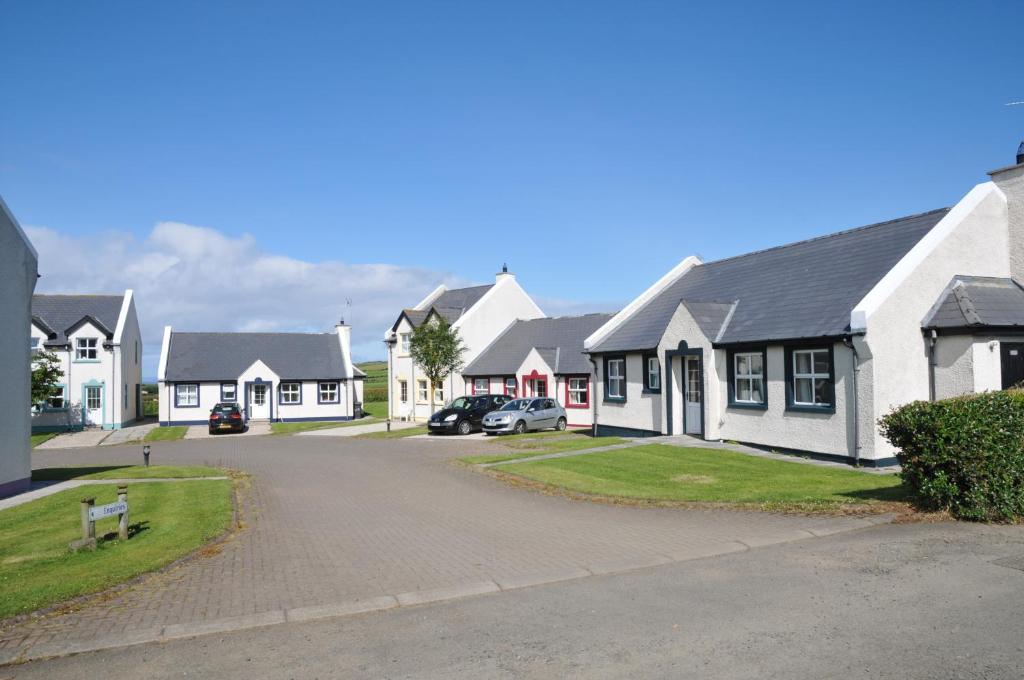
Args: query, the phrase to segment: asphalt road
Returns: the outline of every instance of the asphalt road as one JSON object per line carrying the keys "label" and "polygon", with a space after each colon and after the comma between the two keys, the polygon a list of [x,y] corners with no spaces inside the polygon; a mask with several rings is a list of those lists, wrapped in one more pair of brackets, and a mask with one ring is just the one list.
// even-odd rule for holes
{"label": "asphalt road", "polygon": [[887,525],[810,541],[783,544],[730,555],[557,584],[345,618],[282,625],[63,658],[0,669],[0,678],[351,678],[780,678],[1018,679],[1024,676],[1024,634],[1021,629],[1024,595],[1024,529],[947,523],[928,525]]}

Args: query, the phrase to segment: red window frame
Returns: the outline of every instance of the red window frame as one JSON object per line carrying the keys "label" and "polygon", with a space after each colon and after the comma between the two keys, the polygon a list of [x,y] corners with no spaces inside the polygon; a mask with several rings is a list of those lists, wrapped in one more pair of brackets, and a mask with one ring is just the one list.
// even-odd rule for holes
{"label": "red window frame", "polygon": [[[490,390],[490,378],[475,378],[471,380],[471,394],[475,396],[479,394],[488,394]],[[476,384],[477,380],[484,380],[487,384],[483,392],[477,391]]]}
{"label": "red window frame", "polygon": [[549,384],[548,376],[545,374],[541,374],[535,369],[528,375],[524,375],[522,378],[522,397],[537,397],[542,395],[532,394],[527,394],[529,382],[536,380],[544,383],[544,389],[545,393],[542,397],[552,397],[548,388]]}
{"label": "red window frame", "polygon": [[[514,398],[518,398],[519,387],[518,386],[518,382],[514,376],[507,376],[502,379],[503,388],[505,396],[509,396]],[[509,381],[511,381],[514,389],[516,393],[509,393]]]}
{"label": "red window frame", "polygon": [[[563,406],[568,409],[586,409],[590,407],[590,401],[591,381],[589,375],[568,375],[564,377],[565,391],[565,398]],[[582,404],[572,404],[570,398],[570,380],[581,380],[586,380],[586,386],[584,392],[586,401]]]}

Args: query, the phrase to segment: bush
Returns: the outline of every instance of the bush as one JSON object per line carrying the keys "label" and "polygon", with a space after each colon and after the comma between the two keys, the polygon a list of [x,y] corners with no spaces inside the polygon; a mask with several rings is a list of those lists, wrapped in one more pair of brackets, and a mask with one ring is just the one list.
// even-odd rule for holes
{"label": "bush", "polygon": [[1003,391],[986,393],[933,402],[913,402],[897,409],[880,420],[881,433],[897,448],[904,482],[908,485],[922,508],[930,510],[949,510],[956,518],[979,521],[1015,521],[1024,515],[1024,391]]}
{"label": "bush", "polygon": [[387,387],[373,387],[371,388],[364,388],[363,401],[367,403],[372,402],[380,402],[387,401]]}

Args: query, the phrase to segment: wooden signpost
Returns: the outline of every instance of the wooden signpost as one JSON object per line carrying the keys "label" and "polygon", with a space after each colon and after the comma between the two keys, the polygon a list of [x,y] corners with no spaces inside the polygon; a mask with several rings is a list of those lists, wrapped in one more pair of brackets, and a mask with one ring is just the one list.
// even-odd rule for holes
{"label": "wooden signpost", "polygon": [[118,486],[118,501],[96,507],[94,497],[83,498],[80,503],[80,513],[82,529],[82,538],[72,542],[69,547],[73,550],[85,549],[94,550],[97,545],[95,525],[96,520],[109,518],[116,515],[118,519],[118,537],[122,540],[128,540],[128,517],[127,486]]}

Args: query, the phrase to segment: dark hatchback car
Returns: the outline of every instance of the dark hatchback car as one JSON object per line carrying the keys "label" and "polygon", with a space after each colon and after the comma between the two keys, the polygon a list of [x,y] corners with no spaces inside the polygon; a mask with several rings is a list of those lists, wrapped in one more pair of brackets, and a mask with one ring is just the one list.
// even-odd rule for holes
{"label": "dark hatchback car", "polygon": [[482,429],[482,421],[485,415],[500,408],[512,398],[505,395],[492,395],[488,394],[462,397],[457,398],[441,410],[432,415],[428,423],[428,429],[430,433],[455,433],[466,435]]}
{"label": "dark hatchback car", "polygon": [[243,432],[245,429],[245,420],[237,403],[218,403],[212,408],[209,418],[209,430],[210,434],[227,431]]}

